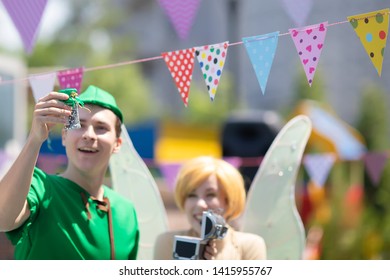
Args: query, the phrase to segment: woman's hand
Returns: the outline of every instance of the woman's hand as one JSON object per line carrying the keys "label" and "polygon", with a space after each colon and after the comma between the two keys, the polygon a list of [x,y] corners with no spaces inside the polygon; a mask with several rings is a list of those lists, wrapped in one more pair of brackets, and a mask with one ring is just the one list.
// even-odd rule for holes
{"label": "woman's hand", "polygon": [[32,124],[30,133],[30,137],[40,142],[44,142],[48,138],[49,132],[56,123],[65,124],[68,118],[71,114],[71,108],[63,102],[69,98],[67,94],[55,92],[51,92],[46,96],[38,100],[35,106],[33,116]]}
{"label": "woman's hand", "polygon": [[217,254],[217,250],[216,241],[215,239],[211,239],[207,244],[205,247],[203,255],[203,258],[206,260],[214,260]]}

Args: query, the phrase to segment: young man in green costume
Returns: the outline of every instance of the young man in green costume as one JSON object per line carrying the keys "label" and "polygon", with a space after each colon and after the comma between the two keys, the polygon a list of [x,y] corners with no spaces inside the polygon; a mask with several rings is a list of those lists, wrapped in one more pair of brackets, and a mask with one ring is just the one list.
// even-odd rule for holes
{"label": "young man in green costume", "polygon": [[79,109],[80,129],[63,129],[62,140],[68,159],[68,165],[63,173],[55,175],[47,174],[35,166],[41,146],[48,137],[50,129],[56,124],[65,124],[71,114],[71,107],[64,102],[70,98],[66,93],[52,92],[38,101],[34,111],[31,130],[22,151],[8,172],[0,181],[0,231],[4,231],[15,246],[15,259],[63,259],[67,260],[82,259],[136,259],[138,247],[139,233],[137,218],[133,204],[102,183],[112,154],[119,151],[122,141],[120,137],[123,116],[112,95],[101,89],[92,85],[76,98],[89,110]]}

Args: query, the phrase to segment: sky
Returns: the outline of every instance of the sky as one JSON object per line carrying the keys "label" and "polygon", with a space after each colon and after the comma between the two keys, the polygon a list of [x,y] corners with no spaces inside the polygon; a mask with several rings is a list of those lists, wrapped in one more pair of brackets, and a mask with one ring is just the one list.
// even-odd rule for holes
{"label": "sky", "polygon": [[[66,0],[49,0],[43,14],[39,28],[37,32],[37,40],[49,40],[56,31],[63,25],[67,18],[69,12],[68,5]],[[18,32],[13,23],[10,17],[4,7],[2,3],[0,5],[0,43],[1,47],[11,51],[23,49],[23,44]]]}

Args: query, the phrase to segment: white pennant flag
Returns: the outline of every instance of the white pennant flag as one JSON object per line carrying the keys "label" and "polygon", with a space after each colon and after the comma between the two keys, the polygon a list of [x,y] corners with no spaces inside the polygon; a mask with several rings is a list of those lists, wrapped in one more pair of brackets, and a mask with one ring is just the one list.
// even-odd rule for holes
{"label": "white pennant flag", "polygon": [[229,47],[228,41],[218,44],[201,46],[195,48],[195,53],[201,69],[203,74],[203,77],[205,81],[210,97],[212,101],[214,100],[221,75],[222,75],[223,69],[227,55],[228,45]]}
{"label": "white pennant flag", "polygon": [[51,92],[53,90],[56,78],[56,73],[48,73],[50,74],[34,75],[29,77],[29,80],[32,90],[35,101],[36,102],[41,98],[45,96]]}

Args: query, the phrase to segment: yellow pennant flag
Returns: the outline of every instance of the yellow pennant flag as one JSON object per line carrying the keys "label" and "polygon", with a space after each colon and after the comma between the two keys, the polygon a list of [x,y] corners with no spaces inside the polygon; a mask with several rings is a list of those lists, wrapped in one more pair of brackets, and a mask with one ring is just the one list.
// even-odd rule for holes
{"label": "yellow pennant flag", "polygon": [[364,14],[354,15],[347,18],[350,23],[354,29],[357,35],[360,39],[365,49],[378,73],[381,77],[382,66],[388,33],[389,21],[389,13],[390,9],[388,8],[386,9],[380,10]]}

